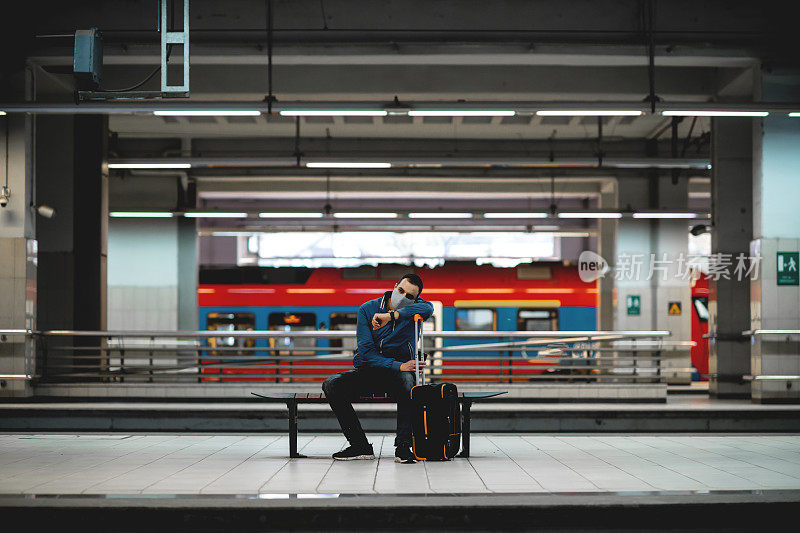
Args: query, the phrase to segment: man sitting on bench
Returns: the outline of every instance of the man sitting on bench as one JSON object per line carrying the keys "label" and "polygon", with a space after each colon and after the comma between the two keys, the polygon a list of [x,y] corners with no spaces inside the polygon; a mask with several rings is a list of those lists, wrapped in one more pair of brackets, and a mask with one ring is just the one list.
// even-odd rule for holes
{"label": "man sitting on bench", "polygon": [[[412,432],[410,390],[415,384],[414,315],[419,314],[426,320],[432,315],[433,307],[431,303],[419,298],[423,287],[422,279],[417,274],[406,274],[398,281],[392,291],[386,291],[382,297],[368,301],[360,306],[357,317],[357,347],[353,362],[354,369],[327,378],[323,383],[322,388],[350,446],[332,455],[336,460],[374,459],[374,451],[367,439],[352,405],[353,401],[364,395],[378,393],[387,394],[397,402],[397,432],[395,440],[395,462],[412,463],[416,461],[410,448]],[[420,368],[425,366],[425,361],[419,361]]]}

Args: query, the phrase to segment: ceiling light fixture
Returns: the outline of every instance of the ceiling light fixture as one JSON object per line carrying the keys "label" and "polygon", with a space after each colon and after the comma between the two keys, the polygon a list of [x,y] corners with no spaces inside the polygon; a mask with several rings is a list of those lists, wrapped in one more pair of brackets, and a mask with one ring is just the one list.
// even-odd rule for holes
{"label": "ceiling light fixture", "polygon": [[[789,115],[787,116],[791,117],[800,117],[800,112],[791,112],[787,114]],[[1,112],[0,114],[2,114]]]}
{"label": "ceiling light fixture", "polygon": [[769,115],[769,112],[765,111],[724,111],[702,110],[666,110],[661,112],[662,116],[696,116],[719,117],[765,117]]}
{"label": "ceiling light fixture", "polygon": [[688,219],[700,218],[704,217],[695,213],[666,212],[651,212],[649,213],[633,213],[632,217],[636,219]]}
{"label": "ceiling light fixture", "polygon": [[536,115],[541,116],[640,116],[644,114],[644,112],[639,110],[541,110],[536,112]]}
{"label": "ceiling light fixture", "polygon": [[262,112],[255,110],[158,110],[153,111],[153,115],[160,116],[260,116]]}
{"label": "ceiling light fixture", "polygon": [[169,212],[110,212],[109,215],[110,217],[119,218],[169,218],[173,217],[173,213]]}
{"label": "ceiling light fixture", "polygon": [[408,214],[408,218],[435,219],[461,219],[472,218],[472,213],[458,212],[413,212]]}
{"label": "ceiling light fixture", "polygon": [[320,218],[324,215],[319,212],[263,212],[258,214],[260,218]]}
{"label": "ceiling light fixture", "polygon": [[188,169],[192,167],[191,163],[109,163],[107,168],[114,169]]}
{"label": "ceiling light fixture", "polygon": [[308,168],[391,168],[391,163],[379,162],[310,162],[305,165]]}
{"label": "ceiling light fixture", "polygon": [[622,217],[621,213],[617,212],[563,212],[558,214],[558,218],[580,218],[617,219]]}
{"label": "ceiling light fixture", "polygon": [[389,113],[385,110],[283,110],[279,112],[281,116],[385,116]]}
{"label": "ceiling light fixture", "polygon": [[332,215],[336,218],[398,218],[398,213],[379,212],[337,212]]}
{"label": "ceiling light fixture", "polygon": [[409,116],[487,116],[513,116],[517,113],[512,110],[410,110],[408,113]]}
{"label": "ceiling light fixture", "polygon": [[510,218],[512,219],[517,218],[547,218],[548,214],[544,212],[488,212],[483,215],[486,218],[499,218],[503,219]]}
{"label": "ceiling light fixture", "polygon": [[188,212],[183,215],[189,218],[247,218],[247,213],[241,212]]}

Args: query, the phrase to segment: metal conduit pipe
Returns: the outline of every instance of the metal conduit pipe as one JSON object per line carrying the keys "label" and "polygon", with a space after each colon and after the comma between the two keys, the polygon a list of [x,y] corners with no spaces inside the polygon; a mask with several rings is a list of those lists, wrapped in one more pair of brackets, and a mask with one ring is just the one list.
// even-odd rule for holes
{"label": "metal conduit pipe", "polygon": [[[509,111],[520,114],[532,114],[542,111],[590,112],[595,111],[638,111],[645,115],[653,112],[646,102],[502,102],[404,102],[400,106],[382,101],[343,102],[327,101],[316,102],[304,101],[276,102],[272,104],[272,113],[296,111],[384,111],[391,114],[407,114],[411,111],[419,112],[430,111]],[[149,101],[115,102],[58,103],[44,102],[0,102],[0,111],[10,113],[59,114],[106,114],[151,113],[159,111],[203,111],[216,112],[233,111],[270,112],[267,102],[193,102],[189,101],[181,102]],[[658,102],[655,114],[672,111],[702,111],[735,112],[749,111],[773,113],[787,113],[800,111],[800,102],[749,102],[731,103],[709,102],[679,102],[672,103]]]}

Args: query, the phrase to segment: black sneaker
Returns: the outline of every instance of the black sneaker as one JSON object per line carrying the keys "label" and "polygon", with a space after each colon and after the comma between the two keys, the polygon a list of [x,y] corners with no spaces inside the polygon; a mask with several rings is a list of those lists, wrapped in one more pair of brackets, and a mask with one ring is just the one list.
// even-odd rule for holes
{"label": "black sneaker", "polygon": [[375,458],[372,446],[369,444],[364,447],[359,447],[349,446],[343,450],[335,453],[331,456],[336,460],[348,460],[371,459]]}
{"label": "black sneaker", "polygon": [[398,463],[408,464],[412,464],[417,462],[416,458],[412,452],[409,447],[397,447],[395,453],[395,462]]}

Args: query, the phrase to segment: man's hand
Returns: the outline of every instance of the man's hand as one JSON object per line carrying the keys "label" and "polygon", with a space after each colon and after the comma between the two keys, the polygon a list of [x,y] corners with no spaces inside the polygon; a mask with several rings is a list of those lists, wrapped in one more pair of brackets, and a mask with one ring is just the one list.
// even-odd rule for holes
{"label": "man's hand", "polygon": [[379,329],[389,323],[391,319],[390,313],[377,313],[373,315],[372,324],[373,330]]}
{"label": "man's hand", "polygon": [[[412,372],[415,371],[415,362],[413,359],[400,364],[400,371],[408,371]],[[426,361],[422,360],[424,361],[419,361],[419,368],[424,368],[426,365]]]}

